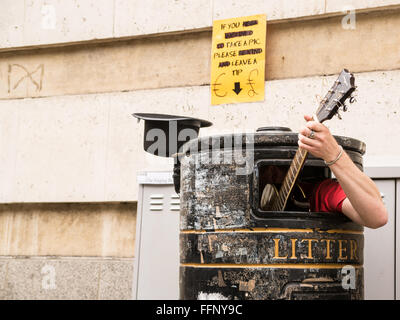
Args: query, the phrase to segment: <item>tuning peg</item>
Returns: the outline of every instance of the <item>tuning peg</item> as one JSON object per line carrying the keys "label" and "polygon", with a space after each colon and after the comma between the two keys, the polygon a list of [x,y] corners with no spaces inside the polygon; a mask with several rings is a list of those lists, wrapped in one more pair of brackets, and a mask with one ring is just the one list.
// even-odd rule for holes
{"label": "tuning peg", "polygon": [[347,105],[345,104],[343,104],[342,107],[343,112],[346,112],[348,109]]}
{"label": "tuning peg", "polygon": [[351,96],[349,100],[349,101],[351,104],[355,102],[356,102],[356,100],[355,96]]}

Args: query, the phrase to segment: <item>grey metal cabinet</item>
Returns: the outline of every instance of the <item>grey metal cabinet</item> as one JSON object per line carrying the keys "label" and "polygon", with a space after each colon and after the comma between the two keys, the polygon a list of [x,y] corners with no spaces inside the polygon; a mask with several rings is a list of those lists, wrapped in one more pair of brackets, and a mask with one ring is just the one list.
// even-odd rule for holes
{"label": "grey metal cabinet", "polygon": [[[382,195],[389,213],[389,220],[386,226],[375,230],[365,229],[365,263],[364,261],[365,274],[366,299],[395,299],[400,300],[400,222],[397,217],[400,213],[400,166],[380,166],[369,167],[364,167],[365,173],[373,179],[377,185]],[[392,164],[396,161],[390,161]]]}
{"label": "grey metal cabinet", "polygon": [[364,271],[365,299],[370,300],[390,300],[395,299],[395,231],[396,227],[395,210],[395,186],[396,182],[395,179],[377,179],[374,180],[382,195],[389,214],[389,218],[388,222],[385,226],[378,229],[373,229],[365,228],[364,233],[365,238],[364,253]]}
{"label": "grey metal cabinet", "polygon": [[180,208],[179,197],[175,192],[172,182],[172,172],[164,173],[156,172],[158,173],[145,173],[141,178],[139,188],[139,197],[137,214],[135,264],[133,291],[133,299],[143,300],[152,299],[172,300],[179,299],[179,212]]}

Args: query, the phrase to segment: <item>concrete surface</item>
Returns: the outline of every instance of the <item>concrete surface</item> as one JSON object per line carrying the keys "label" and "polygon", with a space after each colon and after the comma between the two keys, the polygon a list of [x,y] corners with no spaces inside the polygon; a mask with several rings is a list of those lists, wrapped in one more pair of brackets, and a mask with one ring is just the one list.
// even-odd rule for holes
{"label": "concrete surface", "polygon": [[[288,126],[297,131],[306,112],[314,112],[319,101],[331,86],[337,76],[317,77],[266,81],[266,98],[264,102],[214,106],[210,106],[210,86],[204,86],[144,90],[122,93],[112,93],[0,101],[0,146],[3,152],[0,156],[0,202],[40,202],[137,201],[136,172],[141,171],[172,170],[172,161],[145,153],[142,148],[143,122],[138,124],[131,114],[135,112],[154,112],[193,116],[209,120],[215,124],[211,127],[200,131],[202,135],[225,132],[252,132],[258,127],[270,125]],[[356,73],[357,103],[350,106],[342,121],[333,120],[327,124],[335,134],[348,136],[363,140],[367,145],[366,159],[372,159],[382,165],[392,165],[400,156],[400,148],[393,148],[393,137],[399,136],[399,95],[400,71]]]}
{"label": "concrete surface", "polygon": [[93,41],[126,37],[133,37],[170,32],[181,32],[187,30],[211,29],[213,19],[222,19],[253,14],[266,13],[270,22],[276,22],[289,19],[317,18],[321,16],[340,15],[346,15],[342,12],[347,6],[362,11],[371,11],[394,7],[400,4],[399,0],[312,0],[284,0],[250,0],[245,2],[234,0],[198,0],[194,2],[189,0],[150,0],[146,1],[110,0],[76,0],[72,1],[52,0],[27,1],[23,0],[2,0],[2,9],[0,13],[0,31],[0,49],[6,50],[34,46],[60,45],[72,42]]}
{"label": "concrete surface", "polygon": [[105,299],[109,300],[116,299],[132,299],[133,259],[108,259],[81,257],[77,258],[71,257],[38,257],[16,258],[12,256],[0,256],[0,299],[11,300],[29,300],[34,299],[45,300],[49,299],[54,300],[86,300]]}
{"label": "concrete surface", "polygon": [[[114,42],[98,45],[87,45],[16,52],[0,54],[0,99],[8,99],[32,97],[127,91],[187,86],[198,86],[210,83],[211,31],[172,36]],[[379,70],[388,70],[400,68],[398,35],[392,30],[400,28],[400,10],[379,13],[361,14],[357,15],[357,26],[355,30],[342,29],[341,17],[326,18],[319,20],[288,22],[268,26],[266,56],[266,80],[293,78],[299,78],[307,76],[337,74],[344,66],[353,72],[365,72]]]}
{"label": "concrete surface", "polygon": [[65,203],[53,204],[49,203],[33,204],[0,204],[0,256],[56,256],[117,257],[134,258],[136,228],[136,203],[128,203],[81,204]]}

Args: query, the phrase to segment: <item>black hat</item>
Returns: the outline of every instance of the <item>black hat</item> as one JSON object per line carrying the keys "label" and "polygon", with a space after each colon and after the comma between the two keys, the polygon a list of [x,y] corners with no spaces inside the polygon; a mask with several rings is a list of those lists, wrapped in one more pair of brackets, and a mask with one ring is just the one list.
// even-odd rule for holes
{"label": "black hat", "polygon": [[143,146],[145,151],[158,156],[170,157],[177,153],[181,150],[182,145],[192,139],[197,138],[201,127],[208,127],[212,125],[212,123],[208,121],[200,119],[183,116],[149,113],[134,113],[133,116],[139,119],[145,120],[144,133],[144,144]]}

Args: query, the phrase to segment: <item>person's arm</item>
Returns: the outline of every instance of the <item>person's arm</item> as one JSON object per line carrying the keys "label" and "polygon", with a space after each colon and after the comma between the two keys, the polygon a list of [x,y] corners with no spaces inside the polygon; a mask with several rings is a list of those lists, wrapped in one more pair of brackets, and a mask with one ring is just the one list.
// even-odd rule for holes
{"label": "person's arm", "polygon": [[[342,212],[355,222],[370,228],[378,228],[386,224],[388,219],[388,215],[387,210],[382,201],[380,193],[374,182],[360,170],[356,166],[344,150],[342,155],[337,162],[329,167],[334,174],[347,197],[343,202],[342,207]],[[313,120],[312,116],[305,116],[306,124],[299,132],[299,138],[298,145],[315,156],[321,158],[327,162],[330,162],[337,158],[341,149],[327,127],[320,123]],[[315,132],[314,137],[309,139],[311,129]]]}

